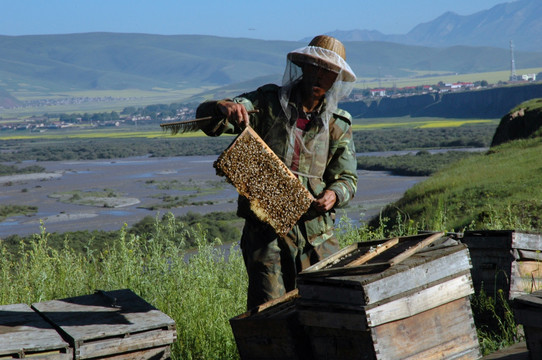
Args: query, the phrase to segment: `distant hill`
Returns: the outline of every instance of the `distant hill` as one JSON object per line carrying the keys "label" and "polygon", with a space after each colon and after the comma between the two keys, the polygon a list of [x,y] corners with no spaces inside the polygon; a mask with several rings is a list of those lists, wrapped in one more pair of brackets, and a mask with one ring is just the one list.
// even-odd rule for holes
{"label": "distant hill", "polygon": [[[286,53],[298,47],[305,46],[306,42],[271,41],[237,38],[224,38],[211,36],[179,35],[172,36],[140,34],[100,33],[27,36],[0,36],[0,78],[5,89],[23,89],[37,92],[102,89],[150,89],[155,88],[205,90],[211,87],[240,85],[235,88],[242,91],[241,83],[252,89],[256,79],[275,79],[280,82],[285,63]],[[380,42],[346,42],[348,61],[359,77],[396,76],[410,76],[421,70],[427,70],[463,73],[505,70],[509,68],[509,53],[506,49],[460,46],[445,48],[435,48]],[[523,68],[541,66],[542,53],[516,52]]]}
{"label": "distant hill", "polygon": [[0,89],[0,109],[5,108],[11,108],[20,105],[20,101],[19,101],[5,90],[1,88]]}
{"label": "distant hill", "polygon": [[387,35],[377,31],[369,30],[335,31],[328,33],[344,41],[383,41],[414,45],[446,47],[458,45],[481,46],[508,48],[511,39],[514,43],[516,49],[524,51],[540,51],[542,44],[542,0],[521,0],[499,4],[489,9],[469,15],[460,15],[448,11],[432,21],[420,24],[416,26],[406,34]]}

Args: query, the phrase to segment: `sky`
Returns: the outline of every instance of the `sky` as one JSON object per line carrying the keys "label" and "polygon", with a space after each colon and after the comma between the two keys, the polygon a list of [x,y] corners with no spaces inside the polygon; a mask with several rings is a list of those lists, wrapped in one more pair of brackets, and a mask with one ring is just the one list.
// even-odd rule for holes
{"label": "sky", "polygon": [[284,40],[295,41],[338,30],[377,30],[385,34],[405,34],[417,24],[430,21],[450,10],[460,15],[469,15],[512,0],[319,0],[170,0],[0,0],[0,35],[28,35],[97,32],[141,33],[169,35],[193,34],[252,38],[266,40]]}

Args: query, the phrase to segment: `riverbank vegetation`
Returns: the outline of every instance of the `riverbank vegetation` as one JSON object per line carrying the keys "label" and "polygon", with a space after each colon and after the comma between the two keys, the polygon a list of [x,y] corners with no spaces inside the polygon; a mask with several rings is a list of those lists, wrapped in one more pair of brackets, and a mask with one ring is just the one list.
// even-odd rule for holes
{"label": "riverbank vegetation", "polygon": [[[191,232],[183,230],[185,227],[196,228],[205,233],[207,238],[211,243],[218,239],[223,243],[233,243],[239,240],[243,221],[233,212],[214,212],[203,214],[189,212],[172,220],[168,212],[160,216],[147,216],[132,226],[123,229],[129,236],[148,237],[153,233],[157,224],[164,226],[171,226],[170,232],[182,234],[182,240],[171,240],[179,242],[178,246],[184,251],[192,250],[199,245],[198,240]],[[82,230],[74,232],[54,233],[48,233],[48,246],[56,251],[60,251],[68,241],[70,249],[79,254],[83,254],[88,251],[93,252],[99,252],[113,244],[119,236],[121,230],[111,231],[95,230]],[[20,246],[28,247],[35,239],[34,235],[26,236],[12,235],[0,240],[0,243],[12,254],[16,254]],[[0,220],[5,216],[13,216],[15,211],[35,211],[37,210],[13,205],[4,208],[0,205]]]}
{"label": "riverbank vegetation", "polygon": [[4,220],[9,217],[19,215],[26,215],[33,214],[37,212],[37,207],[35,206],[19,205],[10,204],[8,205],[0,205],[0,222]]}
{"label": "riverbank vegetation", "polygon": [[[111,132],[98,132],[91,136],[70,138],[70,130],[66,130],[58,136],[37,135],[21,138],[3,137],[0,155],[0,162],[18,162],[27,160],[48,161],[110,159],[140,156],[164,157],[204,155],[218,155],[232,142],[232,136],[225,136],[214,138],[198,136],[172,136],[164,134],[158,137],[128,137],[113,136]],[[354,131],[353,136],[357,153],[386,151],[432,149],[445,148],[488,147],[497,126],[496,122],[455,127],[438,126],[445,120],[434,119],[433,127],[421,128],[410,126],[379,128],[377,120],[371,120],[373,126],[366,130]],[[141,129],[141,134],[145,135],[145,130]],[[397,122],[402,120],[390,119]],[[3,166],[8,171],[9,167]]]}
{"label": "riverbank vegetation", "polygon": [[472,155],[472,152],[454,151],[432,154],[428,151],[423,150],[414,154],[398,155],[380,157],[366,156],[359,156],[357,159],[357,165],[358,169],[377,171],[390,171],[393,175],[408,176],[428,176],[454,162]]}
{"label": "riverbank vegetation", "polygon": [[44,172],[45,170],[42,166],[36,165],[32,165],[21,167],[14,165],[10,165],[0,164],[0,176],[12,175],[23,174],[35,173]]}

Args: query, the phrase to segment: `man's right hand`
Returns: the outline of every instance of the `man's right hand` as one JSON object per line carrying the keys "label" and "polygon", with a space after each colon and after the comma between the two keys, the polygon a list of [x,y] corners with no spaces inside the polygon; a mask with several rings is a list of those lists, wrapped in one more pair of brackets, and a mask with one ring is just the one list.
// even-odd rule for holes
{"label": "man's right hand", "polygon": [[222,100],[217,102],[217,106],[221,113],[226,116],[227,119],[231,122],[237,123],[242,128],[249,126],[249,115],[245,107],[241,104],[226,100]]}

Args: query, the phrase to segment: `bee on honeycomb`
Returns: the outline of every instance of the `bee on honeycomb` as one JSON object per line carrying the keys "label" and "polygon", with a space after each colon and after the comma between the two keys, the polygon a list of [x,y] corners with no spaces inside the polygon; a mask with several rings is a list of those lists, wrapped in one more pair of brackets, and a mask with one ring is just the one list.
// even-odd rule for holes
{"label": "bee on honeycomb", "polygon": [[247,127],[217,159],[214,164],[218,175],[226,177],[228,181],[234,185],[238,192],[249,200],[251,209],[258,218],[272,227],[279,236],[284,237],[307,210],[315,199],[309,192],[278,157],[251,128]]}

